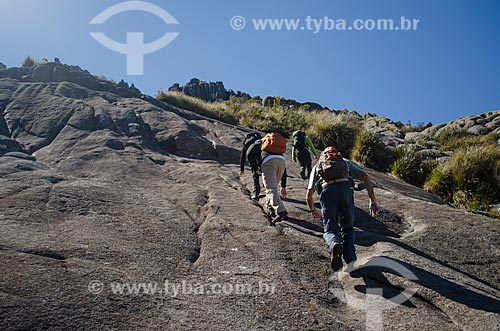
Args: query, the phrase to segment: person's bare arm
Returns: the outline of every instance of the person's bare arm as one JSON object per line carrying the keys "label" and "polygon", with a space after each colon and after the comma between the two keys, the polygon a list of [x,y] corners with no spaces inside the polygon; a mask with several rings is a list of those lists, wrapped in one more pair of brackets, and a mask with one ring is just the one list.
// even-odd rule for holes
{"label": "person's bare arm", "polygon": [[370,214],[373,218],[374,217],[376,216],[379,210],[377,202],[375,196],[373,188],[373,183],[370,178],[365,172],[361,172],[357,177],[365,183],[367,192],[370,200],[370,206],[369,204]]}
{"label": "person's bare arm", "polygon": [[308,207],[312,214],[314,218],[320,218],[321,216],[321,215],[317,209],[315,208],[313,199],[314,191],[315,193],[314,189],[308,189],[306,195],[306,202]]}

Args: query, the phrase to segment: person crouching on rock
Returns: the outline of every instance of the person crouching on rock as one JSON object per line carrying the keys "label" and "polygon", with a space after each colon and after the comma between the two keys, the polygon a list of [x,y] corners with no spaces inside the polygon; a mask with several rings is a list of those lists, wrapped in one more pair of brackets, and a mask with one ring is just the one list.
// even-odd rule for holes
{"label": "person crouching on rock", "polygon": [[[310,176],[306,198],[307,204],[314,218],[322,217],[324,230],[323,237],[327,244],[331,257],[330,263],[332,268],[335,272],[343,268],[342,257],[348,266],[357,259],[355,251],[355,235],[354,226],[355,214],[353,177],[364,181],[370,201],[370,216],[375,217],[378,211],[378,206],[374,194],[372,181],[366,173],[349,160],[343,158],[334,146],[329,146],[323,151],[318,162],[313,168]],[[313,193],[318,185],[321,190],[320,194],[321,214],[314,208]]]}
{"label": "person crouching on rock", "polygon": [[281,221],[288,220],[288,213],[278,191],[278,180],[281,180],[281,196],[286,199],[286,163],[283,155],[286,149],[286,139],[280,134],[272,132],[267,134],[262,140],[261,152],[262,162],[261,169],[263,177],[263,183],[266,190],[266,207],[270,214],[273,223]]}

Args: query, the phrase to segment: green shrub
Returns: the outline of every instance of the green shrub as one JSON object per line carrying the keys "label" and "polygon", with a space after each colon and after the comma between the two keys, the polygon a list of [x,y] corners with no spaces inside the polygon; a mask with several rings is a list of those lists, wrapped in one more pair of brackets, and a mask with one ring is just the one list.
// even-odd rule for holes
{"label": "green shrub", "polygon": [[455,179],[458,190],[472,190],[479,193],[488,195],[500,192],[498,182],[499,177],[500,155],[500,148],[496,147],[473,146],[463,150],[459,150],[454,153],[451,162],[453,178]]}
{"label": "green shrub", "polygon": [[307,113],[297,109],[285,106],[281,106],[277,103],[272,107],[263,108],[259,103],[245,103],[243,108],[238,113],[239,122],[241,125],[265,132],[274,131],[281,133],[288,137],[297,129],[303,130],[307,130]]}
{"label": "green shrub", "polygon": [[416,152],[415,148],[405,147],[397,147],[394,152],[394,161],[391,167],[391,173],[411,184],[418,187],[422,187],[435,166],[435,162],[429,161],[424,161]]}
{"label": "green shrub", "polygon": [[447,133],[438,136],[438,141],[442,144],[441,149],[446,150],[453,151],[473,146],[496,146],[499,138],[500,140],[500,133],[491,132],[490,134],[476,136],[463,130],[457,130],[453,135],[453,132]]}
{"label": "green shrub", "polygon": [[445,163],[447,164],[438,165],[431,173],[428,179],[425,183],[423,188],[428,191],[437,195],[445,201],[450,203],[453,201],[454,187],[454,182],[451,170],[450,163]]}
{"label": "green shrub", "polygon": [[453,193],[453,203],[456,207],[469,210],[484,211],[489,211],[489,207],[490,199],[486,196],[481,195],[468,191],[464,191],[460,190]]}
{"label": "green shrub", "polygon": [[100,81],[106,83],[116,86],[119,84],[112,79],[104,75],[94,75],[95,78]]}
{"label": "green shrub", "polygon": [[210,103],[204,101],[184,94],[180,92],[168,91],[170,92],[158,92],[157,98],[162,101],[166,102],[180,108],[195,112],[201,115],[216,119],[234,125],[239,124],[239,120],[233,115],[234,109],[231,113],[226,104],[218,102]]}
{"label": "green shrub", "polygon": [[361,128],[360,121],[349,115],[337,115],[328,111],[322,111],[318,112],[309,112],[309,124],[306,132],[308,135],[319,149],[323,149],[328,146],[337,144],[343,155],[349,156],[354,146],[356,136]]}
{"label": "green shrub", "polygon": [[33,67],[36,63],[36,61],[32,56],[28,55],[23,61],[22,66],[25,67]]}
{"label": "green shrub", "polygon": [[488,146],[473,146],[455,151],[449,163],[436,168],[427,182],[424,188],[440,196],[449,202],[453,203],[459,207],[477,210],[488,211],[489,205],[500,201],[500,183],[499,179],[500,163],[500,147],[490,145]]}
{"label": "green shrub", "polygon": [[306,129],[307,120],[306,119],[303,112],[299,111],[292,111],[284,109],[280,109],[280,110],[274,113],[271,117],[275,124],[272,126],[276,127],[278,126],[281,132],[286,136],[291,137],[292,133],[297,129],[304,130]]}
{"label": "green shrub", "polygon": [[383,142],[378,134],[369,132],[363,129],[357,134],[353,150],[351,154],[351,158],[370,168],[381,171],[387,171],[392,162],[392,152]]}
{"label": "green shrub", "polygon": [[452,128],[441,131],[439,135],[435,137],[436,141],[441,145],[441,149],[444,150],[452,151],[458,148],[463,147],[462,142],[465,137],[472,136],[465,129],[461,128]]}

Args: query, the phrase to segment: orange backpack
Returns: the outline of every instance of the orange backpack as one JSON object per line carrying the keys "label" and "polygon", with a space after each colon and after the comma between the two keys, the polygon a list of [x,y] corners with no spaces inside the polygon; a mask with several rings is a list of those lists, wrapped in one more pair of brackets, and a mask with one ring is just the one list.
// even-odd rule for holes
{"label": "orange backpack", "polygon": [[262,143],[261,150],[273,154],[284,154],[286,149],[286,139],[281,135],[277,133],[273,132],[265,135],[266,136],[262,139]]}

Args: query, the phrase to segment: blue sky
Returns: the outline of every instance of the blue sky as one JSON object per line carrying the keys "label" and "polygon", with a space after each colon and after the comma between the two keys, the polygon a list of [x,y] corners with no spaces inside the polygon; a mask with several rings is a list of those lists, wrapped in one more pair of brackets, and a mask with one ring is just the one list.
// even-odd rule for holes
{"label": "blue sky", "polygon": [[[251,1],[207,0],[154,0],[148,1],[165,9],[179,21],[180,25],[166,25],[160,18],[148,13],[136,11],[119,14],[98,27],[87,24],[101,11],[122,1],[110,0],[0,0],[1,15],[0,24],[0,62],[17,67],[28,53],[39,59],[59,57],[64,63],[79,65],[95,74],[104,75],[118,81],[122,78],[138,87],[145,93],[153,95],[176,82],[183,84],[194,77],[209,81],[223,81],[226,87],[260,96],[279,95],[303,102],[314,101],[331,108],[355,110],[361,113],[369,112],[401,121],[442,123],[461,117],[500,109],[500,0],[463,1],[449,0],[304,0],[286,1],[255,0]],[[308,16],[317,19],[327,16],[333,19],[344,19],[350,24],[354,19],[391,18],[398,22],[401,16],[420,20],[417,31],[321,31],[315,34],[310,31],[254,31],[252,18],[304,19]],[[144,76],[126,76],[126,56],[112,51],[97,43],[90,35],[92,31],[101,31],[115,41],[126,42],[126,32],[144,32],[146,42],[154,41],[167,32],[180,32],[178,38],[165,48],[144,57]],[[247,19],[247,27],[240,31],[233,30],[228,22],[237,14]]]}

